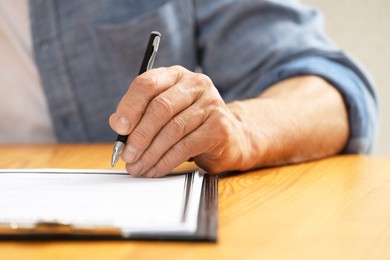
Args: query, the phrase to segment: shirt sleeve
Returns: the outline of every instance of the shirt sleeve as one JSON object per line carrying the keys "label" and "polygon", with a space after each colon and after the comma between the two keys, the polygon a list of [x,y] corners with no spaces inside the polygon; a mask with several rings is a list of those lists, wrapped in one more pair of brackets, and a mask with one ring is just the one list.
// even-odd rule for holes
{"label": "shirt sleeve", "polygon": [[336,87],[342,95],[347,106],[349,116],[350,134],[349,140],[344,150],[344,153],[367,153],[371,152],[377,136],[378,120],[378,111],[377,102],[374,94],[370,92],[365,83],[359,77],[359,76],[346,66],[340,64],[322,57],[305,57],[284,64],[274,69],[266,78],[264,82],[264,88],[284,79],[301,75],[314,75],[322,77]]}
{"label": "shirt sleeve", "polygon": [[366,72],[362,69],[360,65],[329,40],[323,30],[323,22],[321,14],[316,10],[293,0],[243,0],[239,1],[221,0],[197,0],[197,9],[199,61],[204,73],[210,77],[226,102],[255,97],[276,82],[292,77],[302,75],[316,75],[325,79],[337,88],[344,98],[348,110],[350,129],[350,137],[343,153],[370,153],[377,139],[379,120],[378,103],[374,87]]}

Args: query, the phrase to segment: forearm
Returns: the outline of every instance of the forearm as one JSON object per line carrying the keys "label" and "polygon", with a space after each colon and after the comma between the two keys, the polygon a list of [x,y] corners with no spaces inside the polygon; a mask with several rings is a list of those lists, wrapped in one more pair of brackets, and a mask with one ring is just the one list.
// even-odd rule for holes
{"label": "forearm", "polygon": [[269,88],[258,97],[250,100],[235,102],[228,104],[229,109],[237,118],[243,132],[244,137],[242,150],[243,154],[239,170],[245,170],[259,167],[270,166],[301,162],[324,157],[339,153],[344,148],[349,135],[349,131],[347,111],[342,97],[338,91],[326,81],[318,77],[312,76],[302,76],[289,79],[279,83]]}

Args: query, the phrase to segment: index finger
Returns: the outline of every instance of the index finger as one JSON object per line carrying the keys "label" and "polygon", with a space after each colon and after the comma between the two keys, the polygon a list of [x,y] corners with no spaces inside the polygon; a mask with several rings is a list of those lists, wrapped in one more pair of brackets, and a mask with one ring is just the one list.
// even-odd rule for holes
{"label": "index finger", "polygon": [[140,121],[149,103],[157,96],[172,86],[174,86],[182,77],[185,70],[184,68],[178,66],[174,66],[168,68],[164,67],[152,69],[136,77],[119,103],[116,111],[110,118],[110,124],[114,131],[123,135],[127,135],[131,133]]}

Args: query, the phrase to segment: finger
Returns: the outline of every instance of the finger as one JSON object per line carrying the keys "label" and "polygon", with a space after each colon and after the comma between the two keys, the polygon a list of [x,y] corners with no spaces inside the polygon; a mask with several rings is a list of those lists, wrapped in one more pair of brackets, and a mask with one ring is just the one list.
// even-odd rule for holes
{"label": "finger", "polygon": [[[196,101],[199,96],[199,92],[201,88],[193,87],[190,86],[191,82],[185,81],[181,81],[153,99],[148,106],[140,122],[132,132],[128,139],[126,147],[123,153],[122,158],[126,163],[132,163],[139,159],[142,154],[148,147],[165,125],[167,125],[177,114],[191,106]],[[177,120],[182,120],[183,115],[177,118]],[[189,118],[185,118],[186,122],[190,120]],[[193,110],[199,108],[191,108]],[[171,132],[175,132],[174,128]]]}
{"label": "finger", "polygon": [[175,168],[188,159],[204,152],[212,149],[215,143],[209,140],[211,139],[205,137],[209,136],[210,132],[203,124],[197,130],[190,133],[183,138],[177,143],[170,148],[144,175],[146,177],[160,177],[172,172],[174,168]]}
{"label": "finger", "polygon": [[179,165],[193,156],[198,166],[211,173],[217,173],[222,171],[227,167],[232,167],[235,165],[228,165],[235,163],[241,157],[239,146],[240,133],[238,133],[233,129],[236,129],[234,115],[223,105],[212,107],[212,111],[208,116],[205,122],[196,129],[187,135],[169,149],[153,167],[144,175],[149,176],[160,177],[170,172]]}
{"label": "finger", "polygon": [[134,163],[128,163],[126,167],[127,170],[134,175],[141,175],[147,171],[174,145],[185,136],[196,129],[206,120],[207,116],[206,110],[202,110],[197,103],[201,103],[203,102],[198,102],[175,116],[164,126],[139,159],[139,160]]}
{"label": "finger", "polygon": [[[149,171],[148,176],[154,175],[149,172],[153,170],[152,166],[174,145],[190,132],[193,131],[202,125],[212,112],[227,109],[222,99],[209,78],[207,76],[193,73],[189,76],[188,82],[183,83],[183,85],[191,85],[195,86],[194,96],[192,100],[196,100],[195,103],[172,119],[161,129],[142,155],[140,159],[126,165],[126,169],[131,173],[135,175],[141,175],[148,171]],[[211,125],[211,129],[215,126]],[[222,113],[217,112],[217,115]]]}
{"label": "finger", "polygon": [[159,68],[150,70],[136,77],[130,86],[128,90],[119,103],[116,111],[110,118],[109,122],[113,130],[123,135],[129,134],[136,126],[138,124],[144,113],[146,108],[151,100],[167,89],[176,84],[181,78],[185,70],[184,68],[177,66],[166,68]]}

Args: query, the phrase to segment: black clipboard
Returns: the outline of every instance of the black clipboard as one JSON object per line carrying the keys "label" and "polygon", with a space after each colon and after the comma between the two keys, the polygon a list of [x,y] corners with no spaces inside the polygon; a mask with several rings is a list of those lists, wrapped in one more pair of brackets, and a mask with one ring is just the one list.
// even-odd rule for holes
{"label": "black clipboard", "polygon": [[197,227],[195,232],[183,234],[181,233],[169,232],[162,234],[154,234],[132,233],[124,236],[120,229],[107,226],[101,226],[92,228],[84,227],[76,227],[71,224],[67,224],[55,222],[45,222],[31,223],[27,225],[20,226],[13,223],[0,223],[0,239],[3,240],[38,240],[92,240],[148,240],[171,241],[186,241],[209,242],[217,242],[218,216],[218,176],[204,173],[199,207],[197,221]]}

